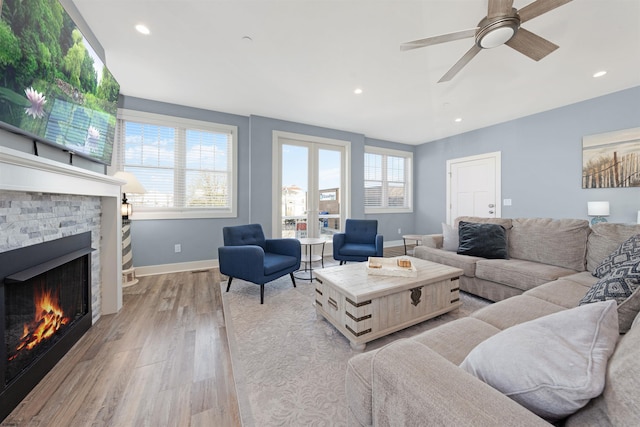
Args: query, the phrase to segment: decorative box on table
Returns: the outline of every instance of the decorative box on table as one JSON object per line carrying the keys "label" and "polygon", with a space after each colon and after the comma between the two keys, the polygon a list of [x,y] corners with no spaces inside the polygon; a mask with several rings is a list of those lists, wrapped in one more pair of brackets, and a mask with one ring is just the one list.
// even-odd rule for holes
{"label": "decorative box on table", "polygon": [[370,275],[390,276],[411,277],[417,277],[417,270],[409,258],[402,257],[394,258],[369,257],[366,265],[367,273]]}

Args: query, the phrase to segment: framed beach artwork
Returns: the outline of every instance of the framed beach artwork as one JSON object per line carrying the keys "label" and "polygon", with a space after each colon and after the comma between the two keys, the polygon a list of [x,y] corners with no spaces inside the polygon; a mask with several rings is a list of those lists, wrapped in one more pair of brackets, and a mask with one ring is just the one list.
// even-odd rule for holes
{"label": "framed beach artwork", "polygon": [[628,129],[583,137],[583,155],[582,188],[591,188],[640,187],[640,128]]}

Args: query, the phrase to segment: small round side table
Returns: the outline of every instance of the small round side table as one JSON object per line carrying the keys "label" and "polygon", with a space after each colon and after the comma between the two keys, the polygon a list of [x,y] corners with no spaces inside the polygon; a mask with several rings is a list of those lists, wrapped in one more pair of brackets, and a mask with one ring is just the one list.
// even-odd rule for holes
{"label": "small round side table", "polygon": [[[326,240],[318,238],[299,238],[300,244],[305,248],[301,257],[301,262],[305,264],[304,269],[302,270],[298,270],[294,275],[297,279],[313,281],[315,278],[313,275],[313,262],[322,261],[322,268],[324,268],[324,262],[323,258],[324,254],[324,247]],[[322,246],[321,255],[313,254],[313,247],[320,244]]]}
{"label": "small round side table", "polygon": [[422,240],[422,235],[421,235],[412,234],[402,235],[404,247],[404,252],[406,256],[407,254],[407,240],[416,242],[416,246],[420,244]]}

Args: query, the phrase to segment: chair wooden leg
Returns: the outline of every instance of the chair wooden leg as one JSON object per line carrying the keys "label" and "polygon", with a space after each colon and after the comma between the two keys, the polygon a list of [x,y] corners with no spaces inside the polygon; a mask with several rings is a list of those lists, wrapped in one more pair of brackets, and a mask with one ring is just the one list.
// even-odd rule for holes
{"label": "chair wooden leg", "polygon": [[259,303],[263,304],[264,302],[264,284],[261,284],[260,287],[260,294],[261,302]]}
{"label": "chair wooden leg", "polygon": [[290,274],[290,275],[293,285],[294,289],[296,286],[295,278],[292,271]]}
{"label": "chair wooden leg", "polygon": [[233,278],[230,276],[228,280],[228,285],[226,291],[227,292],[229,292],[231,283]]}

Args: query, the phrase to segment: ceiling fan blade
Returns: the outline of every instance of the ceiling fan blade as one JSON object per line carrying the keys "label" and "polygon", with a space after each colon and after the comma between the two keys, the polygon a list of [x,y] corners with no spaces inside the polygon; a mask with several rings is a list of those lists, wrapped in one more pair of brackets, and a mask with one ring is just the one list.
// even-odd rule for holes
{"label": "ceiling fan blade", "polygon": [[553,43],[521,27],[513,37],[507,42],[505,44],[528,57],[536,61],[538,61],[548,55],[559,47]]}
{"label": "ceiling fan blade", "polygon": [[572,0],[537,0],[529,4],[518,10],[518,15],[519,13],[521,24],[527,21],[543,14],[550,11],[571,1]]}
{"label": "ceiling fan blade", "polygon": [[488,5],[488,14],[487,16],[489,19],[497,17],[511,14],[513,4],[513,0],[489,0]]}
{"label": "ceiling fan blade", "polygon": [[456,40],[473,37],[476,35],[477,28],[470,29],[436,36],[404,43],[400,45],[400,50],[404,51],[424,47]]}
{"label": "ceiling fan blade", "polygon": [[471,49],[466,52],[461,59],[456,62],[438,82],[439,83],[449,81],[483,49],[474,44]]}

